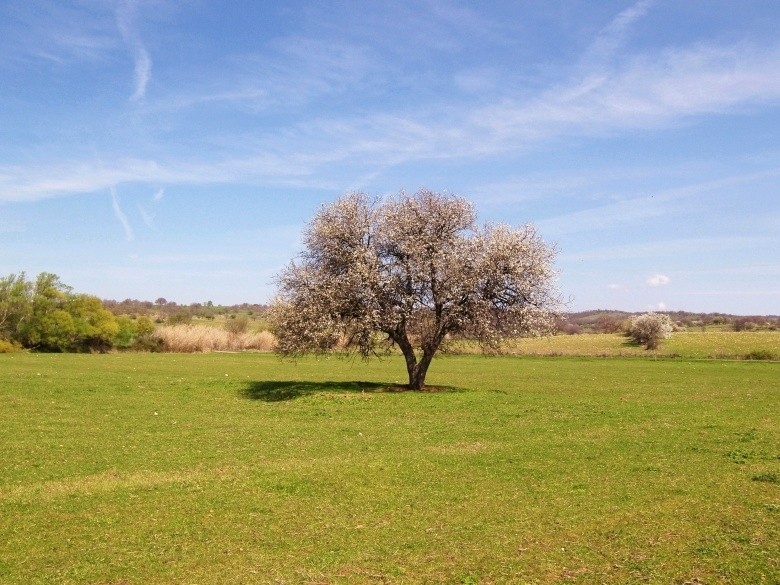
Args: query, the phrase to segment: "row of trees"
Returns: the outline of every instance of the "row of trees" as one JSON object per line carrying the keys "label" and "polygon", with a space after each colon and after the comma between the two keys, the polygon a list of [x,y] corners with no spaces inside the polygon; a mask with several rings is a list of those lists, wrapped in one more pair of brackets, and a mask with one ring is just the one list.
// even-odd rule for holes
{"label": "row of trees", "polygon": [[233,305],[221,305],[208,301],[204,303],[179,304],[174,301],[169,301],[162,296],[154,301],[141,300],[128,298],[121,301],[110,299],[103,299],[104,307],[116,315],[146,316],[168,324],[175,324],[185,322],[194,318],[206,319],[210,320],[220,317],[233,318],[241,314],[253,316],[262,314],[268,309],[267,305],[245,303]]}
{"label": "row of trees", "polygon": [[45,351],[101,352],[114,348],[129,348],[151,342],[155,324],[148,318],[144,316],[134,320],[126,316],[116,316],[105,308],[99,298],[91,295],[75,293],[53,273],[42,273],[33,281],[23,272],[0,278],[0,344],[9,347],[20,347]]}

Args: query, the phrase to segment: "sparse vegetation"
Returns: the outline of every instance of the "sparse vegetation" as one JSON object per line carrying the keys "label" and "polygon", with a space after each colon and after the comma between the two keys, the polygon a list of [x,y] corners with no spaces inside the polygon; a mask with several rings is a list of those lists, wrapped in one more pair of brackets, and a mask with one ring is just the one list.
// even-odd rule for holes
{"label": "sparse vegetation", "polygon": [[224,322],[224,328],[229,334],[236,335],[240,335],[247,332],[250,323],[248,315],[238,315],[232,314],[230,318]]}

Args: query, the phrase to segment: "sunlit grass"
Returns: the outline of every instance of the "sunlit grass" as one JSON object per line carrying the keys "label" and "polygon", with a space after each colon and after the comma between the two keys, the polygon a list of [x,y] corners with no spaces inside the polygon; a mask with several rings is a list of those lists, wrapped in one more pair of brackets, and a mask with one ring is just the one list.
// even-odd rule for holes
{"label": "sunlit grass", "polygon": [[780,576],[780,364],[764,362],[620,359],[443,357],[434,361],[428,382],[441,390],[427,393],[384,392],[405,376],[400,357],[372,363],[305,359],[293,364],[264,354],[120,354],[100,356],[11,354],[0,356],[0,445],[0,582],[12,584],[61,583],[546,583],[775,583]]}
{"label": "sunlit grass", "polygon": [[780,359],[780,331],[752,331],[748,332],[718,331],[690,332],[675,332],[670,339],[664,340],[658,350],[648,351],[641,346],[633,343],[626,336],[618,334],[594,334],[560,335],[546,337],[523,339],[511,342],[508,348],[510,352],[522,355],[556,356],[561,355],[607,357],[671,357],[717,359],[745,359],[753,352],[765,352],[767,358]]}

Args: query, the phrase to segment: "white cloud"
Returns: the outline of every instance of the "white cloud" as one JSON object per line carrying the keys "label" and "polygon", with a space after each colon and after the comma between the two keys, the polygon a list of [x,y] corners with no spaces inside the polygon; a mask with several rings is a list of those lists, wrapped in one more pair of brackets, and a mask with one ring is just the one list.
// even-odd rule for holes
{"label": "white cloud", "polygon": [[632,26],[646,14],[652,4],[651,0],[640,0],[632,6],[619,13],[599,34],[589,48],[583,61],[601,61],[612,56],[625,42]]}
{"label": "white cloud", "polygon": [[766,74],[780,68],[780,46],[761,48],[743,44],[728,46],[698,46],[667,50],[655,55],[643,54],[634,55],[607,69],[601,67],[584,71],[568,82],[550,88],[530,100],[522,102],[511,100],[489,106],[471,115],[470,123],[475,130],[482,126],[494,149],[525,147],[537,142],[568,135],[600,135],[629,130],[661,128],[698,115],[725,113],[780,99],[780,76]]}
{"label": "white cloud", "polygon": [[146,226],[151,229],[154,229],[155,225],[154,221],[156,216],[155,209],[157,205],[164,197],[164,189],[162,188],[154,193],[151,204],[152,209],[150,210],[141,205],[138,206],[138,210]]}
{"label": "white cloud", "polygon": [[155,225],[154,221],[155,217],[154,213],[147,210],[142,206],[138,205],[138,211],[145,225],[150,229],[154,229]]}
{"label": "white cloud", "polygon": [[780,168],[770,168],[763,171],[735,175],[653,192],[643,196],[618,201],[594,208],[574,212],[539,222],[544,231],[550,233],[570,233],[609,228],[619,224],[628,224],[647,221],[674,213],[681,200],[699,197],[711,197],[712,193],[738,186],[745,188],[752,183],[780,176]]}
{"label": "white cloud", "polygon": [[[11,62],[28,62],[32,60],[44,60],[59,66],[68,66],[83,62],[100,63],[117,48],[117,39],[110,32],[110,14],[95,3],[90,7],[86,3],[64,2],[43,2],[28,1],[14,4],[12,12],[4,11],[3,33],[0,37],[0,63]],[[6,10],[8,3],[3,3],[2,10]]]}
{"label": "white cloud", "polygon": [[116,15],[117,25],[123,38],[133,51],[134,65],[134,91],[130,98],[131,101],[140,101],[145,97],[148,84],[151,78],[152,61],[133,23],[136,6],[132,0],[126,0],[118,5]]}
{"label": "white cloud", "polygon": [[134,238],[134,234],[127,217],[121,209],[116,189],[113,186],[110,190],[112,201],[112,207],[115,215],[123,228],[125,235],[127,241],[132,241]]}
{"label": "white cloud", "polygon": [[135,55],[135,65],[134,69],[135,77],[135,90],[131,97],[131,101],[137,101],[141,99],[145,96],[148,83],[151,77],[151,70],[152,62],[146,50],[142,47],[137,47]]}
{"label": "white cloud", "polygon": [[[253,183],[315,186],[340,189],[360,178],[377,176],[386,169],[412,161],[466,159],[527,150],[542,142],[569,135],[600,135],[673,125],[693,116],[729,112],[780,100],[780,76],[766,73],[780,69],[780,45],[763,48],[747,44],[689,46],[656,53],[627,54],[617,50],[630,29],[648,10],[649,2],[638,2],[617,16],[593,41],[594,53],[620,55],[613,64],[589,64],[587,58],[571,67],[577,74],[526,98],[504,91],[485,107],[482,101],[454,101],[395,112],[367,107],[358,117],[301,118],[285,127],[283,132],[257,132],[253,128],[231,137],[241,155],[208,161],[172,159],[159,163],[100,153],[113,161],[109,167],[93,161],[74,161],[59,165],[0,168],[0,201],[29,200],[80,192],[94,192],[127,181],[179,183]],[[369,84],[382,85],[393,72],[361,45],[287,37],[273,45],[273,55],[244,59],[241,77],[214,94],[229,99],[257,100],[264,96],[281,103],[356,90]],[[668,212],[664,206],[647,198],[553,220],[564,230],[594,229],[618,222],[645,220]],[[151,79],[152,61],[134,26],[134,3],[125,0],[116,11],[116,22],[135,59],[134,100],[143,100]],[[194,106],[202,102],[184,100]]]}
{"label": "white cloud", "polygon": [[661,274],[655,274],[647,279],[645,282],[649,286],[655,287],[664,286],[670,283],[671,279],[667,275]]}
{"label": "white cloud", "polygon": [[666,311],[667,307],[666,303],[662,302],[659,302],[654,305],[650,305],[649,309],[653,311]]}

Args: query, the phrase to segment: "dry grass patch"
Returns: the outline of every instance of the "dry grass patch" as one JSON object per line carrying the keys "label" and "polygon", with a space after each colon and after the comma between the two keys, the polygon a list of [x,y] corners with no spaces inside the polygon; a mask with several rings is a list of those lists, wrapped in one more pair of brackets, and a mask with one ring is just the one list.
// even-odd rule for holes
{"label": "dry grass patch", "polygon": [[155,337],[160,340],[165,351],[187,353],[196,353],[216,351],[272,351],[276,343],[275,337],[269,331],[251,332],[233,332],[213,327],[198,325],[176,325],[158,328],[154,333]]}
{"label": "dry grass patch", "polygon": [[155,488],[169,484],[196,484],[203,481],[220,480],[236,475],[236,470],[195,468],[161,472],[146,471],[130,472],[122,472],[114,469],[99,473],[84,476],[12,487],[7,489],[0,489],[0,503],[28,503],[46,501],[56,498],[70,496],[88,496],[123,489]]}

